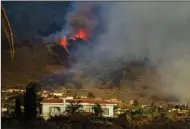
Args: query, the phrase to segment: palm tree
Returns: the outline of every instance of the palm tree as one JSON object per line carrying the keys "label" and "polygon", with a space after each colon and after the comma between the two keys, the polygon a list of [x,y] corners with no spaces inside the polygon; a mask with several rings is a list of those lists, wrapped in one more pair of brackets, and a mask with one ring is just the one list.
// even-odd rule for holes
{"label": "palm tree", "polygon": [[70,105],[67,106],[66,108],[67,108],[66,112],[71,113],[69,114],[73,115],[79,112],[81,110],[79,109],[83,107],[80,103],[80,101],[76,102],[72,101],[70,101]]}
{"label": "palm tree", "polygon": [[96,103],[93,107],[92,109],[94,110],[95,116],[101,116],[103,112],[102,108],[100,104]]}

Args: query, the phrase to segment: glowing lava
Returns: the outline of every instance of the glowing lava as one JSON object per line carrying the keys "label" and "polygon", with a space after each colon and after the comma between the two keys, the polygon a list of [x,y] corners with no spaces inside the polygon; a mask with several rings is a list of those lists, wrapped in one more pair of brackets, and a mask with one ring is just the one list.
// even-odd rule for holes
{"label": "glowing lava", "polygon": [[61,38],[60,45],[64,47],[64,48],[68,54],[70,57],[71,55],[68,49],[67,48],[68,43],[65,37],[64,36]]}
{"label": "glowing lava", "polygon": [[79,29],[73,37],[72,35],[72,39],[75,40],[78,38],[80,38],[84,40],[85,41],[89,40],[88,39],[87,32],[83,29]]}
{"label": "glowing lava", "polygon": [[[86,31],[84,29],[80,29],[70,38],[74,40],[81,38],[79,39],[81,39],[85,41],[89,40],[88,39],[88,36]],[[63,48],[64,46],[64,48],[68,54],[70,57],[71,55],[68,49],[67,48],[68,44],[69,44],[66,38],[65,37],[64,35],[62,38],[61,36],[60,44]]]}

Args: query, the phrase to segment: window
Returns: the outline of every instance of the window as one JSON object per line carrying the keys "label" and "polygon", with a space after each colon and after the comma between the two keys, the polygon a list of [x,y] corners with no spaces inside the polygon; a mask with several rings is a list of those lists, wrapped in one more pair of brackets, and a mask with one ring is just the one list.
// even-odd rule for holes
{"label": "window", "polygon": [[103,112],[103,115],[109,115],[109,109],[107,108],[102,108]]}
{"label": "window", "polygon": [[91,108],[85,108],[85,112],[93,112],[93,109]]}
{"label": "window", "polygon": [[50,113],[50,117],[51,116],[59,115],[61,110],[60,107],[51,107],[49,109]]}

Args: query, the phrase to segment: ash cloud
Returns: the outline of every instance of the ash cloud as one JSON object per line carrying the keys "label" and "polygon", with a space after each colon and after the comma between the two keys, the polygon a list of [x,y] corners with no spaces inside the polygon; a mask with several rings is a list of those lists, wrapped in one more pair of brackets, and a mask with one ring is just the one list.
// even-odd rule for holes
{"label": "ash cloud", "polygon": [[[190,101],[190,96],[188,92],[190,89],[190,72],[188,72],[190,64],[190,8],[188,4],[184,2],[123,2],[112,2],[108,3],[101,3],[101,17],[103,20],[103,26],[107,29],[101,35],[97,36],[95,40],[97,43],[93,50],[89,51],[86,51],[86,57],[80,57],[78,64],[77,62],[70,71],[77,71],[87,75],[96,78],[95,75],[102,76],[108,73],[119,69],[123,66],[122,62],[130,61],[130,59],[138,58],[139,57],[143,58],[148,57],[153,63],[157,65],[159,75],[160,75],[162,84],[161,87],[167,92],[173,94],[180,99],[180,101]],[[96,79],[94,79],[88,83],[96,83]]]}
{"label": "ash cloud", "polygon": [[50,36],[46,37],[44,37],[44,43],[51,42],[58,42],[60,38],[60,37],[64,35],[69,37],[70,36],[80,29],[85,29],[87,32],[89,36],[91,36],[93,32],[98,25],[97,17],[95,16],[93,12],[94,10],[94,6],[96,2],[72,2],[74,3],[70,5],[70,9],[66,15],[67,16],[62,16],[65,17],[66,22],[63,26],[62,30],[52,34]]}

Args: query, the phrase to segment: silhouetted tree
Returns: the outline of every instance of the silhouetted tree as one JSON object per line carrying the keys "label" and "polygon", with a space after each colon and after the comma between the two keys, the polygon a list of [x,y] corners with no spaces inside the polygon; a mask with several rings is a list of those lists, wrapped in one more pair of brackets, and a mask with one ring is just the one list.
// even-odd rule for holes
{"label": "silhouetted tree", "polygon": [[66,96],[72,96],[73,95],[72,91],[68,90],[66,92]]}
{"label": "silhouetted tree", "polygon": [[35,120],[37,115],[37,104],[38,106],[37,99],[37,91],[40,87],[41,85],[39,83],[35,82],[33,82],[29,83],[26,87],[26,92],[24,96],[24,115],[27,121],[28,120]]}
{"label": "silhouetted tree", "polygon": [[95,97],[95,96],[92,92],[88,92],[87,97],[91,99],[94,99]]}
{"label": "silhouetted tree", "polygon": [[93,109],[96,117],[97,116],[101,116],[103,112],[102,108],[100,104],[96,103],[93,107]]}
{"label": "silhouetted tree", "polygon": [[134,100],[133,105],[135,107],[137,107],[139,104],[138,100]]}
{"label": "silhouetted tree", "polygon": [[114,106],[114,110],[117,110],[119,107],[120,106]]}
{"label": "silhouetted tree", "polygon": [[80,101],[76,102],[72,101],[70,101],[70,105],[67,106],[66,109],[67,107],[67,112],[71,114],[72,115],[73,115],[78,112],[79,112],[80,108],[84,107],[80,104]]}
{"label": "silhouetted tree", "polygon": [[20,96],[17,96],[15,100],[15,111],[16,119],[19,120],[20,119],[22,115],[21,108],[21,100]]}

